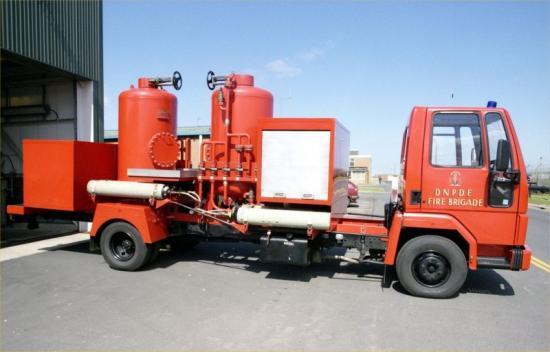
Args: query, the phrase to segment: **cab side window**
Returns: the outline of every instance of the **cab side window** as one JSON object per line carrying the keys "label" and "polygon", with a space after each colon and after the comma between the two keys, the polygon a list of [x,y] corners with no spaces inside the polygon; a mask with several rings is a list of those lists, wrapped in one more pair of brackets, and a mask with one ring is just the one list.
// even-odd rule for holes
{"label": "cab side window", "polygon": [[[504,140],[509,141],[501,114],[494,112],[490,112],[485,115],[485,122],[487,134],[489,161],[489,167],[492,175],[497,174],[496,167],[497,152],[499,140]],[[491,207],[495,207],[506,208],[512,206],[513,202],[514,183],[507,181],[505,177],[502,180],[498,177],[492,177],[489,187],[489,197],[488,202]],[[507,169],[512,169],[513,160],[511,158]]]}
{"label": "cab side window", "polygon": [[[490,165],[490,169],[494,170],[496,158],[497,158],[497,151],[499,140],[504,140],[508,141],[506,131],[501,115],[498,113],[487,113],[485,116],[485,120],[487,132]],[[512,160],[510,160],[509,168],[513,167],[511,164]]]}
{"label": "cab side window", "polygon": [[437,113],[433,115],[432,126],[431,165],[441,167],[464,167],[473,168],[482,166],[481,133],[480,120],[478,114],[468,113]]}

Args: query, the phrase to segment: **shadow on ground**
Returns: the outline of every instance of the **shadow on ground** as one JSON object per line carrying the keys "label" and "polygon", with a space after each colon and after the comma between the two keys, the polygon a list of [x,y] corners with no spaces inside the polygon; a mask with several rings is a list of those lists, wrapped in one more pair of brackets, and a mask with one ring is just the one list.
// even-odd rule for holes
{"label": "shadow on ground", "polygon": [[[476,294],[481,294],[503,296],[511,296],[515,295],[514,289],[508,282],[508,281],[494,270],[490,269],[480,269],[476,271],[469,271],[467,278],[465,283],[459,292],[454,298],[461,294],[467,294],[471,293]],[[399,282],[395,282],[392,287],[392,288],[401,293],[408,295],[410,295]]]}
{"label": "shadow on ground", "polygon": [[[317,277],[325,277],[338,280],[380,281],[384,272],[384,265],[369,263],[360,265],[331,261],[304,267],[264,263],[260,262],[256,252],[259,246],[249,243],[213,242],[200,244],[193,249],[185,251],[162,251],[155,262],[142,270],[147,271],[161,270],[182,262],[198,262],[206,265],[219,266],[235,270],[243,270],[260,274],[266,272],[265,278],[269,279],[307,282]],[[513,296],[515,293],[508,281],[494,270],[488,269],[482,269],[475,271],[470,271],[460,294],[482,294],[504,296]],[[100,255],[100,252],[90,252],[88,242],[80,242],[70,246],[46,248],[52,251],[67,251],[95,255]],[[409,295],[397,280],[392,286],[396,291]],[[329,254],[345,255],[345,248],[333,248]],[[338,274],[347,274],[342,277]]]}
{"label": "shadow on ground", "polygon": [[501,276],[498,272],[492,269],[480,269],[476,271],[470,271],[466,281],[460,293],[465,293],[486,294],[504,296],[511,296],[515,295],[514,289],[505,278]]}
{"label": "shadow on ground", "polygon": [[64,221],[52,221],[50,222],[40,222],[38,227],[34,228],[29,228],[26,223],[13,223],[8,226],[2,226],[1,231],[0,246],[3,248],[37,241],[52,238],[61,237],[69,234],[73,234],[78,231],[78,227],[75,223]]}

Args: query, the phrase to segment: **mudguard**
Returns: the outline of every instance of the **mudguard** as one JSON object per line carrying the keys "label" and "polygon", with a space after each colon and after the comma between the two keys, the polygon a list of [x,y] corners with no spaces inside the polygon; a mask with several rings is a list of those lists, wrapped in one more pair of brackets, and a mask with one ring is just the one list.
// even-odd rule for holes
{"label": "mudguard", "polygon": [[116,221],[124,221],[134,226],[140,233],[145,243],[154,243],[164,239],[168,236],[168,232],[165,220],[151,207],[147,205],[135,204],[113,203],[98,203],[95,210],[91,232],[92,237],[96,236],[107,224]]}
{"label": "mudguard", "polygon": [[397,248],[399,243],[400,235],[404,229],[412,229],[417,228],[443,230],[454,230],[458,232],[468,244],[469,249],[468,258],[468,265],[470,269],[477,270],[477,241],[473,235],[455,218],[447,214],[427,213],[395,213],[389,233],[389,240],[385,258],[385,265],[394,265],[397,255]]}

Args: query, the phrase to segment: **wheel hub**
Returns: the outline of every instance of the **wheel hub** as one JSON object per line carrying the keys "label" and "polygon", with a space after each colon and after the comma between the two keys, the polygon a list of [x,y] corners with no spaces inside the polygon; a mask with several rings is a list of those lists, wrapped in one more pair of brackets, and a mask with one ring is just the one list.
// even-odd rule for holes
{"label": "wheel hub", "polygon": [[112,238],[110,244],[110,249],[113,255],[117,260],[122,261],[128,261],[134,256],[135,252],[135,244],[128,234],[124,233],[116,233]]}
{"label": "wheel hub", "polygon": [[413,275],[418,282],[425,286],[433,287],[441,285],[446,282],[450,274],[450,266],[445,257],[435,252],[428,252],[420,255],[413,261],[412,267]]}

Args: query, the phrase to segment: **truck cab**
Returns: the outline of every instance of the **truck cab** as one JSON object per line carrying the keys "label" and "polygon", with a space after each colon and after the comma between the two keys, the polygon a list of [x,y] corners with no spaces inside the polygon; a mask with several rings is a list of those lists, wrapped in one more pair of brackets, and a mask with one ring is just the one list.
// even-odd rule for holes
{"label": "truck cab", "polygon": [[[456,246],[465,255],[469,269],[490,268],[525,270],[529,267],[531,251],[525,244],[527,227],[528,189],[526,170],[518,140],[508,111],[491,104],[486,108],[414,107],[403,136],[398,207],[400,211],[393,215],[390,233],[390,244],[386,258],[386,264],[395,264],[402,283],[408,290],[419,295],[431,295],[438,292],[437,287],[446,285],[441,280],[453,279],[446,271],[453,270],[452,255],[440,253],[437,248]],[[407,255],[411,245],[424,248]],[[404,268],[399,262],[404,256],[409,264]],[[398,253],[396,260],[392,260],[394,253]],[[391,248],[392,241],[396,249]]]}

